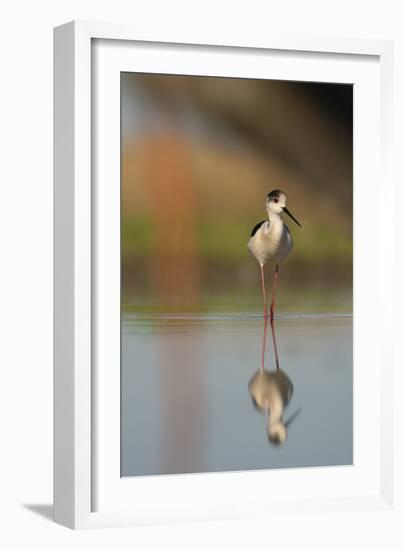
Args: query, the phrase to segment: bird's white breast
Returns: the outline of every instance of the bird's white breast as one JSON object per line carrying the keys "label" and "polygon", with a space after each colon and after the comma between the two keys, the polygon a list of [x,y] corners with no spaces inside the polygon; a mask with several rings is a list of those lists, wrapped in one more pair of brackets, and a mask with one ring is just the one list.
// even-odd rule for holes
{"label": "bird's white breast", "polygon": [[248,388],[250,393],[254,400],[257,407],[261,410],[269,409],[273,423],[281,420],[285,408],[288,404],[293,394],[293,386],[291,381],[285,373],[281,370],[271,372],[259,370],[255,374],[250,380]]}
{"label": "bird's white breast", "polygon": [[282,221],[280,217],[264,222],[253,236],[249,239],[248,248],[260,264],[264,264],[269,261],[279,264],[287,257],[293,247],[293,243],[290,232]]}

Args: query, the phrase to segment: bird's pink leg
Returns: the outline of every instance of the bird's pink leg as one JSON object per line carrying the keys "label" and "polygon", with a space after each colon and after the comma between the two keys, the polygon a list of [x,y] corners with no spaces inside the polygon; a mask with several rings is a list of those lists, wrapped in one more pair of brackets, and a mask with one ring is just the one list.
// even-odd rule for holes
{"label": "bird's pink leg", "polygon": [[274,324],[274,321],[272,317],[270,323],[271,323],[271,327],[272,335],[274,349],[275,355],[275,359],[277,371],[279,368],[279,361],[277,344],[276,339]]}
{"label": "bird's pink leg", "polygon": [[261,272],[261,279],[263,295],[264,307],[264,318],[267,318],[268,316],[267,306],[266,297],[266,293],[264,275],[264,268],[263,264],[260,264]]}
{"label": "bird's pink leg", "polygon": [[261,370],[264,371],[265,367],[265,353],[266,349],[267,331],[267,324],[268,318],[266,315],[264,318],[264,325],[263,336],[262,345],[261,364]]}
{"label": "bird's pink leg", "polygon": [[270,311],[270,319],[272,320],[274,316],[275,298],[276,291],[278,283],[279,271],[279,266],[277,263],[275,270],[274,281],[274,285],[273,289],[271,306]]}

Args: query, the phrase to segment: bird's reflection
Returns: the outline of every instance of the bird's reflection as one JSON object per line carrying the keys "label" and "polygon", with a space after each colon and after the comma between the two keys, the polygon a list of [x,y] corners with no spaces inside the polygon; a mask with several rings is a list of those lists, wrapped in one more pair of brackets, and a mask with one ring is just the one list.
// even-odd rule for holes
{"label": "bird's reflection", "polygon": [[284,413],[287,406],[293,395],[293,385],[290,379],[287,375],[280,367],[276,337],[275,333],[274,320],[270,321],[274,350],[276,369],[272,371],[265,369],[265,362],[268,319],[265,316],[262,343],[261,366],[249,381],[248,388],[254,405],[256,409],[265,414],[267,421],[267,435],[270,442],[277,444],[283,444],[287,438],[287,430],[289,426],[299,413],[299,408],[286,422],[284,419]]}

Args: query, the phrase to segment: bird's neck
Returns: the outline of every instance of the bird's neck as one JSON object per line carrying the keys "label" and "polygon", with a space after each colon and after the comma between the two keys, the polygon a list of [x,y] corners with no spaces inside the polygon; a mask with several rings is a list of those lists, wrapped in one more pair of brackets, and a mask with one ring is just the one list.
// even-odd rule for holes
{"label": "bird's neck", "polygon": [[277,423],[282,420],[284,409],[284,403],[279,393],[278,393],[271,396],[269,411],[270,411],[269,422],[270,425],[273,425]]}
{"label": "bird's neck", "polygon": [[282,215],[280,213],[268,212],[267,211],[268,217],[268,219],[271,224],[281,223],[281,224],[283,223],[282,219]]}

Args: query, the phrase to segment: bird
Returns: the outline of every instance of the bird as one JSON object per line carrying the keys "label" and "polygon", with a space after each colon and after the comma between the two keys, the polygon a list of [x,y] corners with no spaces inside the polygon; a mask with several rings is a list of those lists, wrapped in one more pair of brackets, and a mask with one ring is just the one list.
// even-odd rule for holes
{"label": "bird", "polygon": [[266,419],[266,431],[269,441],[275,444],[282,444],[286,441],[288,428],[301,411],[300,407],[286,422],[284,419],[285,410],[289,403],[293,395],[294,388],[291,380],[288,376],[280,367],[275,334],[274,322],[271,322],[271,327],[276,364],[276,371],[269,371],[265,369],[264,358],[267,330],[267,319],[265,317],[262,347],[262,361],[261,366],[249,381],[248,388],[253,404],[258,411],[265,413]]}
{"label": "bird", "polygon": [[282,217],[283,213],[287,214],[298,226],[302,228],[302,226],[286,207],[286,194],[280,190],[276,189],[267,194],[265,203],[267,214],[267,219],[256,224],[253,228],[247,244],[248,249],[260,265],[261,279],[264,307],[264,317],[268,318],[264,272],[264,265],[269,262],[275,265],[274,283],[270,311],[270,319],[272,320],[274,316],[275,298],[279,275],[279,266],[287,257],[290,253],[293,247],[293,242],[291,234],[288,228],[283,221]]}
{"label": "bird", "polygon": [[[250,380],[248,386],[249,392],[251,396],[253,404],[257,410],[265,413],[267,424],[267,435],[269,440],[273,443],[284,443],[287,437],[287,431],[290,421],[285,422],[283,418],[285,409],[290,401],[293,394],[293,385],[290,379],[283,370],[279,369],[273,372],[265,370],[259,369]],[[293,414],[292,419],[297,416]]]}

